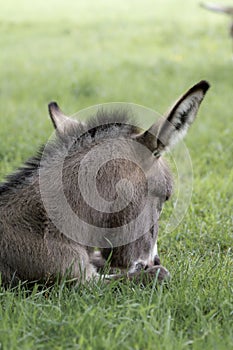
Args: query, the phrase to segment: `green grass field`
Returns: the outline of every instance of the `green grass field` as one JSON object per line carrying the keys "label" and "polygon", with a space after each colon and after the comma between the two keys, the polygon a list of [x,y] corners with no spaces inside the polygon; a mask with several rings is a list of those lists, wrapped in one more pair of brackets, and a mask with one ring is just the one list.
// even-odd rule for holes
{"label": "green grass field", "polygon": [[[178,228],[169,234],[163,234],[163,224],[160,231],[159,250],[162,262],[170,271],[172,278],[168,286],[148,286],[143,288],[133,284],[120,286],[99,284],[78,289],[67,287],[65,283],[48,291],[35,288],[31,294],[23,288],[12,290],[0,289],[0,349],[162,349],[229,350],[233,348],[233,219],[232,215],[233,199],[233,183],[232,96],[233,86],[232,73],[233,67],[231,42],[227,35],[227,17],[202,10],[195,0],[184,1],[120,0],[74,1],[49,0],[33,2],[28,0],[16,1],[1,1],[0,26],[0,179],[12,171],[36,151],[39,145],[47,140],[53,130],[47,114],[47,104],[54,99],[69,115],[83,108],[104,102],[123,101],[143,105],[162,113],[190,86],[203,78],[211,82],[211,88],[201,107],[198,118],[185,140],[192,159],[194,183],[192,200],[186,216]],[[171,210],[171,204],[167,204],[167,211]],[[145,127],[154,121],[147,120]]]}

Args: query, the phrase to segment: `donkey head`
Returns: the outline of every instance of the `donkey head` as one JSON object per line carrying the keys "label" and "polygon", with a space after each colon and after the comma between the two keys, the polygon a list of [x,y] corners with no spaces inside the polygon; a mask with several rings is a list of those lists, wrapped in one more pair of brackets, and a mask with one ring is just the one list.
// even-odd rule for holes
{"label": "donkey head", "polygon": [[[167,165],[161,156],[179,140],[183,138],[196,116],[199,107],[210,85],[205,81],[201,81],[190,89],[175,103],[166,116],[151,126],[148,130],[144,131],[123,121],[111,120],[93,127],[93,123],[85,125],[69,118],[62,113],[56,103],[50,103],[49,108],[50,115],[57,132],[58,137],[63,141],[72,136],[75,141],[69,149],[68,155],[64,161],[63,174],[64,192],[72,209],[85,225],[81,227],[76,226],[74,230],[79,231],[77,237],[88,237],[90,245],[102,248],[102,253],[107,258],[110,252],[112,266],[135,268],[135,264],[151,265],[157,262],[157,251],[158,221],[163,204],[172,194],[172,178]],[[102,238],[97,238],[96,232],[101,229]],[[88,243],[81,240],[82,244],[88,245]],[[78,135],[75,140],[76,130]],[[95,241],[91,240],[94,235]]]}

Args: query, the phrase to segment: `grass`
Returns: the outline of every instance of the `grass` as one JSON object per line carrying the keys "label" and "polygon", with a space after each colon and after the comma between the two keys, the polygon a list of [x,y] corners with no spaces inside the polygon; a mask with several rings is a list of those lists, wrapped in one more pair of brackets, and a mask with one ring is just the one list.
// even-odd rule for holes
{"label": "grass", "polygon": [[[233,231],[232,208],[233,204],[232,77],[231,43],[227,35],[227,19],[199,8],[198,1],[146,0],[103,1],[57,1],[35,2],[25,1],[1,2],[0,23],[0,82],[0,175],[1,179],[28,158],[51,135],[52,127],[47,115],[47,103],[55,99],[69,115],[83,108],[104,102],[117,101],[135,102],[163,113],[175,99],[194,83],[203,78],[209,80],[212,86],[201,108],[198,118],[185,141],[191,155],[194,179],[192,200],[185,218],[177,229],[168,234],[164,234],[162,219],[159,244],[160,256],[164,265],[169,268],[172,278],[169,286],[148,286],[144,288],[134,285],[121,286],[96,284],[91,287],[69,288],[65,283],[50,290],[35,288],[31,294],[22,286],[14,290],[0,290],[0,348],[7,349],[167,349],[205,349],[227,350],[233,347],[233,261],[232,257]],[[164,216],[168,215],[171,208],[168,203]],[[152,120],[144,120],[145,126],[151,125]]]}

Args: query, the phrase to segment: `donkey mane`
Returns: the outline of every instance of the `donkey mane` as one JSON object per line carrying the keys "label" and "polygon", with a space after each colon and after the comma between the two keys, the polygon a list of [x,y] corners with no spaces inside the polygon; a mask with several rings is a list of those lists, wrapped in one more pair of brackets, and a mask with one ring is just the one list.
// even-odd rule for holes
{"label": "donkey mane", "polygon": [[[105,139],[121,137],[128,137],[133,134],[138,133],[142,130],[139,127],[135,126],[135,122],[129,110],[125,109],[118,109],[110,111],[105,111],[103,108],[97,111],[95,116],[90,117],[85,124],[81,123],[76,123],[62,135],[57,134],[55,139],[49,141],[49,148],[47,148],[47,157],[49,162],[49,157],[60,153],[61,148],[69,149],[70,145],[75,145],[76,151],[80,151],[101,140]],[[13,193],[18,189],[24,187],[28,182],[31,177],[37,173],[39,168],[41,165],[41,161],[45,145],[42,145],[37,152],[36,155],[28,159],[23,166],[18,168],[13,174],[9,175],[5,178],[5,182],[0,183],[0,195]]]}
{"label": "donkey mane", "polygon": [[35,174],[38,169],[40,165],[41,158],[43,153],[44,146],[40,146],[42,147],[37,151],[37,153],[35,156],[30,158],[25,162],[23,166],[18,168],[13,174],[9,175],[5,178],[5,182],[1,183],[0,184],[0,195],[7,194],[12,192],[13,193],[16,189],[21,188],[27,183],[27,179],[28,179],[34,174]]}
{"label": "donkey mane", "polygon": [[120,108],[113,110],[107,111],[102,108],[97,111],[96,115],[89,118],[89,120],[85,121],[85,124],[81,123],[73,124],[73,127],[68,130],[68,132],[63,135],[62,140],[63,142],[70,141],[70,137],[74,137],[77,141],[82,140],[85,144],[85,140],[89,141],[91,136],[92,141],[94,142],[100,139],[105,139],[121,137],[127,137],[134,133],[138,133],[141,129],[135,126],[135,121],[129,109],[124,109]]}

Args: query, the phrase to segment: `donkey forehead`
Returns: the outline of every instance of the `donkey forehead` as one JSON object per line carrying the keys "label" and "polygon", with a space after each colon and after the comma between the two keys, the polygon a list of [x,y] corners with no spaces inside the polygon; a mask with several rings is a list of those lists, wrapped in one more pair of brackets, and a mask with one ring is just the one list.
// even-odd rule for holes
{"label": "donkey forehead", "polygon": [[[108,133],[108,137],[105,137],[89,141],[89,147],[78,155],[82,157],[88,154],[86,161],[89,166],[94,166],[98,163],[98,165],[110,162],[115,165],[119,172],[124,173],[128,173],[133,176],[133,172],[140,168],[148,179],[153,179],[157,178],[161,183],[163,178],[168,182],[172,182],[169,168],[166,162],[162,157],[158,158],[154,157],[150,149],[136,140],[130,135],[125,136],[119,135],[116,137],[111,137]],[[133,169],[130,164],[134,163]]]}
{"label": "donkey forehead", "polygon": [[172,175],[167,162],[163,159],[154,157],[150,150],[147,149],[136,141],[130,142],[126,139],[121,140],[117,139],[118,140],[113,140],[109,143],[104,143],[100,148],[99,144],[93,154],[93,162],[88,164],[89,171],[91,166],[95,167],[97,161],[100,167],[97,172],[102,177],[107,176],[114,177],[116,182],[122,179],[127,178],[133,185],[145,188],[154,196],[159,197],[165,196],[170,197],[173,185]]}

